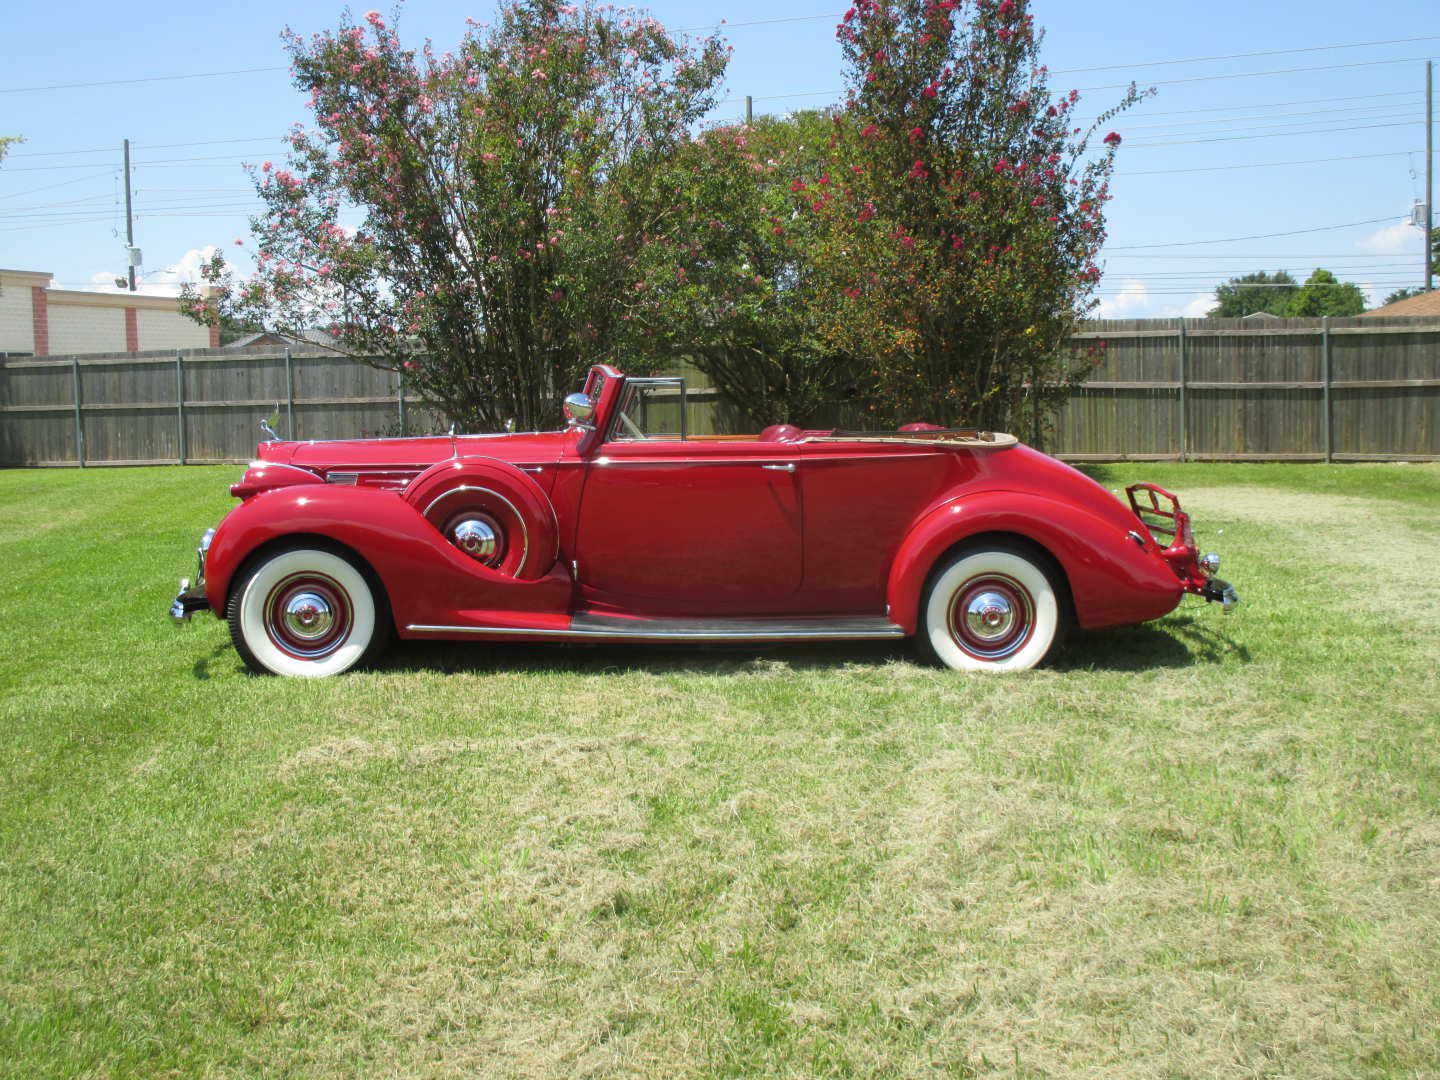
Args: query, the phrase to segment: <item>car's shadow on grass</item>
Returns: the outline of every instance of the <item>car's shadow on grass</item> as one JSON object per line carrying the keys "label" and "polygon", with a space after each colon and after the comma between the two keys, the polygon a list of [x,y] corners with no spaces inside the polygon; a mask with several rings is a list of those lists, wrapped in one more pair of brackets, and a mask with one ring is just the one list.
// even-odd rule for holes
{"label": "car's shadow on grass", "polygon": [[1057,671],[1093,670],[1138,671],[1160,668],[1174,668],[1220,664],[1228,660],[1249,663],[1251,658],[1248,648],[1210,620],[1185,615],[1171,615],[1159,623],[1092,631],[1075,630],[1050,666]]}
{"label": "car's shadow on grass", "polygon": [[[743,671],[759,664],[774,664],[793,671],[837,670],[854,665],[881,665],[892,662],[920,662],[910,641],[833,642],[820,644],[761,644],[727,645],[663,644],[576,645],[491,642],[396,641],[374,666],[375,671],[389,673],[412,672],[477,674],[527,672],[595,674],[635,671],[671,674],[725,674]],[[1219,664],[1228,660],[1250,661],[1248,650],[1219,628],[1188,616],[1173,616],[1160,624],[1073,633],[1049,666],[1054,671],[1100,670],[1131,671]]]}

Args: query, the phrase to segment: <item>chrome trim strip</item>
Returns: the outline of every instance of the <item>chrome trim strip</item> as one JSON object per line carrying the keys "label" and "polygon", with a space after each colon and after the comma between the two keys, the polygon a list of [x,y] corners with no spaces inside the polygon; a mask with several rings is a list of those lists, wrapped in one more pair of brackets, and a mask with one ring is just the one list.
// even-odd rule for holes
{"label": "chrome trim strip", "polygon": [[775,464],[761,456],[750,458],[704,459],[645,459],[641,460],[623,459],[618,460],[607,456],[595,459],[596,466],[609,467],[654,467],[661,466],[694,467],[737,465],[756,465],[766,468],[787,471],[794,471],[794,463]]}
{"label": "chrome trim strip", "polygon": [[489,488],[472,485],[462,485],[449,489],[435,498],[425,509],[421,514],[428,520],[430,512],[441,501],[458,492],[469,491],[475,491],[491,494],[504,503],[511,511],[522,532],[522,557],[520,566],[524,568],[528,559],[528,531],[523,517],[513,503],[498,492]]}
{"label": "chrome trim strip", "polygon": [[481,636],[513,636],[625,641],[691,641],[695,642],[829,640],[873,640],[905,637],[904,629],[892,624],[884,628],[878,626],[872,630],[745,630],[741,631],[663,630],[624,631],[612,630],[511,628],[410,624],[405,628],[411,632],[454,633]]}

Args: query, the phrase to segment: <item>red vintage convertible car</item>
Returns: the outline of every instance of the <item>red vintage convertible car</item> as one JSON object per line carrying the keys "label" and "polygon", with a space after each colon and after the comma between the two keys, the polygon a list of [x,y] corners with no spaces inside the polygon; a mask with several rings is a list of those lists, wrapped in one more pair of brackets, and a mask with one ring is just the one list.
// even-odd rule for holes
{"label": "red vintage convertible car", "polygon": [[243,501],[201,540],[197,578],[183,581],[170,615],[180,621],[205,608],[227,621],[236,650],[252,670],[286,675],[331,676],[375,656],[390,638],[658,642],[755,642],[914,638],[923,655],[956,669],[998,671],[1028,669],[1046,658],[1072,621],[1085,629],[1131,624],[1165,615],[1187,591],[1231,607],[1235,591],[1213,575],[1219,556],[1199,557],[1187,517],[1173,496],[1152,484],[1133,485],[1127,507],[1079,472],[1002,434],[918,424],[887,434],[804,429],[779,424],[750,437],[689,435],[683,379],[633,377],[599,365],[565,402],[566,429],[556,432],[317,442],[266,442],[232,493]]}

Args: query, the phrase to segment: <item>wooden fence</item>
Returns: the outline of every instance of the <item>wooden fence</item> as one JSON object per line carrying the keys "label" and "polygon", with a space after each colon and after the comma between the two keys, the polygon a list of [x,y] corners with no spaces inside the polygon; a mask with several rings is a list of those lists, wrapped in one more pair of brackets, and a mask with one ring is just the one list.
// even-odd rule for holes
{"label": "wooden fence", "polygon": [[275,427],[284,438],[329,439],[436,429],[439,420],[421,401],[408,400],[396,375],[332,354],[271,347],[239,353],[220,349],[46,358],[7,359],[0,363],[0,465],[82,465],[201,464],[249,461],[261,436],[257,423],[278,410]]}
{"label": "wooden fence", "polygon": [[[1069,460],[1440,460],[1440,319],[1139,320],[1090,322],[1071,342],[1077,356],[1093,362],[1092,375],[1060,410],[1046,448]],[[260,435],[256,422],[279,408],[278,432],[285,438],[320,439],[441,430],[440,416],[406,395],[396,375],[328,353],[272,348],[239,353],[221,350],[0,360],[0,465],[121,465],[249,461]],[[691,431],[729,430],[735,414],[701,379],[692,394]]]}
{"label": "wooden fence", "polygon": [[1071,341],[1078,357],[1094,361],[1091,375],[1059,412],[1049,450],[1070,460],[1440,460],[1440,319],[1376,317],[1371,318],[1126,320],[1093,321]]}

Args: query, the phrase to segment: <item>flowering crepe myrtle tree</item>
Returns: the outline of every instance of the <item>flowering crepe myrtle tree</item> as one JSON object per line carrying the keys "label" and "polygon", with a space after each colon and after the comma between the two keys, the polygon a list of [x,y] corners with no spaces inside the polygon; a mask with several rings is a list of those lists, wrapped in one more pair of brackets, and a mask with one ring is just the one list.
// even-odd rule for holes
{"label": "flowering crepe myrtle tree", "polygon": [[1100,134],[1115,115],[1143,96],[1133,88],[1088,127],[1075,122],[1078,93],[1052,95],[1039,55],[1041,39],[1025,0],[857,0],[837,28],[850,86],[826,171],[795,192],[795,211],[825,219],[824,239],[815,252],[816,265],[831,283],[822,333],[847,354],[870,357],[876,421],[958,423],[1016,430],[1037,441],[1044,411],[1063,400],[1088,365],[1071,357],[1064,343],[1078,321],[1092,306],[1101,271],[1095,260],[1105,235],[1104,210],[1119,134]]}
{"label": "flowering crepe myrtle tree", "polygon": [[[713,37],[691,49],[647,16],[607,7],[565,5],[554,0],[522,0],[504,9],[493,28],[473,23],[454,52],[408,51],[377,11],[366,14],[364,26],[349,25],[305,39],[286,31],[296,86],[309,92],[314,126],[295,129],[284,168],[265,162],[252,170],[266,212],[251,221],[257,249],[255,275],[242,282],[218,255],[203,274],[211,289],[187,289],[183,302],[191,316],[208,323],[221,315],[257,318],[283,333],[322,324],[336,336],[343,352],[404,373],[404,380],[464,425],[493,429],[512,418],[526,428],[555,422],[559,396],[606,347],[623,311],[609,300],[612,283],[628,279],[644,244],[605,242],[594,230],[608,227],[612,204],[624,206],[640,237],[674,212],[666,191],[633,162],[661,158],[712,105],[728,54]],[[364,217],[357,229],[341,219],[356,208]]]}

